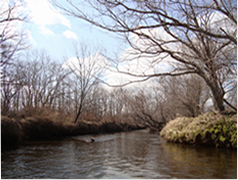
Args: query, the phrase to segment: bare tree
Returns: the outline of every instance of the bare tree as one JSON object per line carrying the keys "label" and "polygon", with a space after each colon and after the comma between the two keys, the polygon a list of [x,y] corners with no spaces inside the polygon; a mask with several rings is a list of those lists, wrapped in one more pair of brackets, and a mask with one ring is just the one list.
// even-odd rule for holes
{"label": "bare tree", "polygon": [[1,57],[0,61],[1,75],[1,105],[2,109],[1,110],[3,114],[9,114],[9,111],[12,105],[12,101],[15,97],[21,88],[21,86],[18,80],[16,80],[16,72],[18,72],[18,67],[14,67],[14,62],[13,60],[15,55],[20,51],[26,48],[25,33],[19,30],[22,22],[26,20],[26,16],[21,9],[24,5],[19,2],[17,3],[14,1],[4,1],[0,3],[0,51]]}
{"label": "bare tree", "polygon": [[26,48],[26,41],[25,37],[26,35],[23,31],[19,30],[20,26],[23,21],[26,21],[27,15],[22,11],[23,5],[22,3],[21,5],[19,1],[18,3],[11,1],[7,2],[5,2],[1,3],[0,8],[0,38],[1,58],[1,68],[5,67],[7,65],[11,64],[11,60],[13,59],[14,54],[19,51]]}
{"label": "bare tree", "polygon": [[[17,66],[9,66],[8,69],[8,76],[5,76],[1,81],[1,113],[4,115],[10,115],[13,103],[13,99],[17,96],[20,90],[22,89],[23,85],[20,80],[19,76],[20,72],[20,68]],[[18,106],[17,107],[18,109]]]}
{"label": "bare tree", "polygon": [[153,91],[152,89],[148,89],[144,87],[139,89],[134,89],[132,90],[133,92],[128,91],[124,91],[124,96],[123,100],[125,109],[127,109],[126,114],[127,115],[131,116],[137,123],[141,123],[148,127],[153,131],[161,130],[161,129],[165,123],[165,119],[161,116],[160,107],[160,103],[159,98],[157,92],[159,91]]}
{"label": "bare tree", "polygon": [[[64,95],[62,91],[62,87],[65,83],[65,77],[70,73],[63,69],[62,65],[52,61],[52,59],[43,51],[41,52],[32,50],[34,51],[27,51],[21,54],[21,59],[15,62],[15,65],[13,71],[11,71],[12,77],[12,82],[8,83],[9,87],[8,96],[6,92],[2,98],[2,102],[8,101],[8,106],[12,104],[14,100],[15,105],[13,105],[19,109],[24,110],[28,112],[33,112],[45,107],[50,108],[55,108],[53,102],[60,97]],[[9,99],[12,94],[17,95],[17,99]]]}
{"label": "bare tree", "polygon": [[167,107],[169,109],[174,113],[172,116],[175,117],[177,113],[181,115],[192,117],[195,117],[205,112],[205,105],[207,101],[210,97],[210,91],[203,79],[196,75],[185,75],[182,77],[172,77],[174,78],[169,77],[161,78],[158,83],[160,84],[159,88],[157,89],[163,94],[161,94],[167,102],[164,102],[164,105],[169,104]]}
{"label": "bare tree", "polygon": [[[132,72],[124,71],[118,71],[136,77],[143,79],[138,81],[143,81],[153,77],[166,76],[175,76],[187,74],[197,74],[202,77],[210,88],[215,102],[215,106],[222,114],[225,110],[224,101],[226,102],[225,97],[226,91],[224,87],[225,86],[221,79],[224,74],[234,74],[234,67],[236,67],[236,46],[237,40],[236,36],[237,28],[237,23],[236,14],[237,4],[235,0],[209,0],[205,1],[185,0],[173,0],[169,1],[165,0],[137,1],[102,0],[86,1],[95,11],[91,14],[78,7],[84,3],[78,3],[70,0],[66,2],[68,6],[64,6],[54,1],[53,3],[67,14],[86,21],[100,28],[123,35],[134,51],[135,58],[149,57],[154,58],[152,65],[160,63],[169,57],[174,63],[174,68],[170,68],[168,72],[157,72],[150,74],[136,74]],[[135,36],[137,39],[135,43]]]}
{"label": "bare tree", "polygon": [[71,69],[72,72],[75,80],[72,81],[76,83],[76,85],[74,91],[75,97],[76,102],[77,100],[77,113],[74,122],[76,123],[83,110],[85,103],[85,101],[91,90],[99,84],[98,78],[102,75],[103,71],[104,62],[104,58],[101,56],[96,52],[95,52],[87,46],[82,44],[81,43],[79,47],[75,46],[75,57],[74,57],[70,59],[65,63],[65,67],[69,69]]}

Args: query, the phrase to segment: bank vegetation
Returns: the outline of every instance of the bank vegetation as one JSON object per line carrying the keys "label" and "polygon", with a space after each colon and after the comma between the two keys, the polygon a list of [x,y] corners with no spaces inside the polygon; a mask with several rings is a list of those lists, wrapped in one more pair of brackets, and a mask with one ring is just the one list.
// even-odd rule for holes
{"label": "bank vegetation", "polygon": [[40,110],[42,111],[33,115],[25,117],[23,116],[16,116],[11,118],[6,116],[1,116],[1,138],[2,148],[12,146],[17,146],[26,143],[30,141],[45,140],[54,140],[66,138],[72,136],[90,134],[108,133],[125,131],[129,131],[144,128],[144,125],[136,123],[133,119],[129,117],[125,117],[119,120],[115,117],[111,117],[110,119],[97,120],[89,119],[85,119],[76,123],[71,122],[73,117],[63,117],[60,113],[44,110]]}
{"label": "bank vegetation", "polygon": [[159,134],[169,142],[180,143],[195,145],[201,145],[217,147],[230,148],[237,148],[237,114],[222,115],[216,112],[211,113],[206,113],[195,118],[179,117],[169,122],[163,129]]}
{"label": "bank vegetation", "polygon": [[[52,1],[54,6],[61,9],[64,13],[103,29],[120,35],[130,46],[129,54],[125,56],[108,57],[100,48],[81,43],[75,45],[73,50],[75,58],[70,60],[66,58],[54,59],[44,50],[30,49],[24,32],[15,33],[11,31],[17,22],[24,22],[27,18],[21,11],[20,6],[10,2],[7,9],[1,9],[0,31],[1,61],[1,130],[2,144],[12,144],[29,140],[36,140],[90,133],[95,133],[121,131],[142,128],[148,128],[153,132],[160,132],[163,128],[167,124],[161,135],[170,141],[177,142],[184,140],[189,143],[206,144],[204,137],[212,139],[215,146],[222,147],[235,147],[235,116],[226,116],[230,111],[237,112],[237,41],[236,34],[237,30],[236,1],[213,0],[209,1],[132,1],[93,1],[85,1],[86,5],[92,8],[93,15],[77,8],[77,2],[67,1],[68,7]],[[105,73],[108,69],[127,76],[133,77],[134,80],[114,87],[106,82]],[[119,69],[120,64],[136,62],[140,66],[146,62],[151,71],[143,68],[140,73],[129,71],[134,68]],[[215,111],[220,115],[215,115],[218,122],[213,121],[212,115],[203,113]],[[139,86],[126,86],[139,82],[147,82]],[[197,132],[194,126],[201,127],[202,131]],[[183,127],[188,127],[189,132],[184,131]],[[104,62],[111,62],[112,67]],[[167,67],[166,71],[162,71],[161,68]],[[178,137],[172,135],[178,133]]]}

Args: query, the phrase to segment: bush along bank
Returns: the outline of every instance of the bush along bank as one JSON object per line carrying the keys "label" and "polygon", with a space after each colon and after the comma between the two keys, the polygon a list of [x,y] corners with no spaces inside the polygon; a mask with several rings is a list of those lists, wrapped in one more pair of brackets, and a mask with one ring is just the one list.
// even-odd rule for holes
{"label": "bush along bank", "polygon": [[202,145],[218,147],[237,148],[237,115],[223,115],[216,113],[211,112],[199,116],[194,118],[183,117],[179,117],[167,123],[160,133],[161,137],[162,137],[169,142],[179,143],[183,143],[197,145]]}
{"label": "bush along bank", "polygon": [[47,140],[65,138],[65,137],[72,136],[90,134],[109,133],[114,132],[127,131],[139,129],[145,128],[141,125],[129,123],[123,123],[103,121],[97,123],[95,122],[89,122],[83,121],[76,124],[65,122],[53,120],[46,117],[28,117],[20,119],[5,117],[7,116],[1,116],[1,143],[2,147],[17,146],[23,143],[28,141],[43,140]]}

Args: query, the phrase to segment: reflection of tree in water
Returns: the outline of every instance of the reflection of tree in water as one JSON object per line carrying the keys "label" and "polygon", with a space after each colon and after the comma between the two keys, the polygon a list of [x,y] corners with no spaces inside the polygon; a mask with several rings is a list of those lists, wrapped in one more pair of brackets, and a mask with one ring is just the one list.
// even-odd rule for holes
{"label": "reflection of tree in water", "polygon": [[74,141],[72,144],[71,151],[72,149],[72,155],[70,160],[69,158],[70,164],[71,162],[72,168],[70,169],[74,168],[74,177],[72,178],[81,178],[79,179],[86,178],[100,178],[104,176],[105,174],[105,167],[102,166],[102,162],[104,161],[104,157],[99,154],[101,154],[100,150],[102,149],[98,148],[98,144],[97,142],[91,143],[84,141]]}
{"label": "reflection of tree in water", "polygon": [[116,138],[102,146],[108,150],[104,163],[106,166],[110,166],[113,169],[122,173],[119,175],[124,175],[129,178],[133,177],[134,178],[146,177],[147,178],[157,178],[166,177],[159,174],[158,172],[153,169],[158,166],[155,160],[159,158],[161,152],[156,149],[157,145],[152,145],[159,140],[159,136],[156,134],[150,134],[145,131],[134,131],[136,132],[122,133],[118,133]]}
{"label": "reflection of tree in water", "polygon": [[[237,152],[233,150],[227,149],[218,149],[206,147],[193,147],[189,145],[174,144],[170,143],[166,143],[163,147],[165,152],[164,156],[171,162],[165,166],[169,165],[170,171],[174,172],[175,176],[178,178],[182,177],[185,178],[197,177],[198,178],[237,178],[233,176],[236,174],[237,176]],[[183,176],[187,173],[187,177]]]}
{"label": "reflection of tree in water", "polygon": [[91,136],[80,136],[72,138],[68,140],[59,141],[37,142],[25,147],[24,146],[16,150],[2,152],[2,178],[78,178],[154,178],[236,178],[237,172],[237,151],[226,149],[219,149],[203,147],[195,147],[188,145],[173,144],[167,143],[156,134],[150,134],[143,130],[141,131],[127,132],[112,134],[94,135],[95,143],[89,143]]}
{"label": "reflection of tree in water", "polygon": [[[4,166],[2,166],[2,175],[7,177],[14,178],[53,178],[66,178],[65,173],[64,173],[67,168],[68,161],[69,161],[68,157],[70,157],[67,152],[64,146],[68,145],[63,141],[38,141],[32,143],[29,145],[23,146],[13,151],[7,151],[2,153],[2,157],[4,157]],[[5,160],[10,160],[13,161],[9,163],[5,162]],[[5,174],[5,169],[9,169],[9,171],[6,171],[7,174]]]}

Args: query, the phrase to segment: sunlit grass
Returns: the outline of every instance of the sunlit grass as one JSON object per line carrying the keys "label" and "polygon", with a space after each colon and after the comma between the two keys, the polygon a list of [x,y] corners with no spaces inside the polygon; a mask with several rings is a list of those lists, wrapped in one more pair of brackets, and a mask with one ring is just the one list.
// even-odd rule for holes
{"label": "sunlit grass", "polygon": [[169,122],[163,129],[160,133],[161,136],[170,142],[183,143],[213,146],[220,147],[237,148],[237,115],[222,115],[218,113],[206,113],[195,118],[181,117],[175,119]]}

